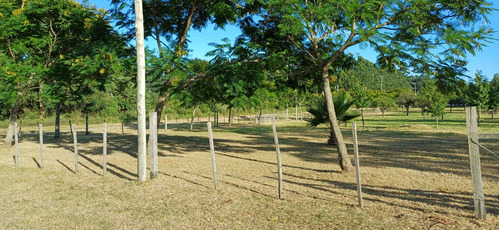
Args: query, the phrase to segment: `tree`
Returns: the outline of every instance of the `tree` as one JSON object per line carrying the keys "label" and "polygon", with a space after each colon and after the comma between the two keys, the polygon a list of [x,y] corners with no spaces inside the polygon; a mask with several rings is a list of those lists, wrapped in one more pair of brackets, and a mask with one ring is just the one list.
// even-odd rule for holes
{"label": "tree", "polygon": [[350,90],[361,82],[363,83],[364,88],[371,90],[390,90],[398,88],[411,88],[410,84],[410,80],[401,70],[388,70],[384,68],[381,68],[373,63],[359,56],[358,59],[351,68],[343,68],[338,75],[336,81],[338,89]]}
{"label": "tree", "polygon": [[[192,1],[180,0],[175,1],[161,0],[149,0],[144,2],[145,6],[145,37],[151,37],[157,42],[157,46],[159,57],[162,61],[162,72],[157,76],[162,82],[156,106],[157,113],[161,114],[168,99],[173,93],[178,93],[193,82],[207,75],[197,76],[193,76],[187,79],[179,79],[177,74],[170,74],[183,65],[182,60],[188,53],[187,45],[188,37],[188,33],[191,28],[198,30],[205,28],[210,23],[214,23],[218,28],[223,28],[226,23],[235,22],[239,12],[243,13],[253,9],[250,4],[242,4],[238,1],[224,0],[209,1],[207,0],[196,0]],[[127,29],[130,35],[133,31],[133,19],[129,17],[131,9],[130,0],[112,0],[111,2],[115,7],[111,12],[119,21],[117,25]],[[160,122],[161,116],[158,116],[158,125]]]}
{"label": "tree", "polygon": [[351,89],[350,93],[356,105],[356,107],[361,109],[362,126],[365,128],[364,113],[364,108],[368,107],[370,105],[371,101],[370,102],[369,92],[364,88],[358,85],[357,85]]}
{"label": "tree", "polygon": [[[355,104],[355,101],[350,99],[348,95],[345,91],[341,91],[333,96],[333,100],[336,110],[335,110],[338,121],[342,123],[347,123],[347,122],[360,116],[361,114],[350,113],[349,110],[351,106]],[[313,118],[307,122],[308,124],[313,127],[326,123],[330,124],[328,113],[328,108],[327,108],[325,99],[322,97],[317,99],[313,107],[309,108],[307,111],[312,114]],[[334,134],[330,131],[330,136],[328,140],[328,145],[336,145],[337,141]]]}
{"label": "tree", "polygon": [[[492,39],[492,29],[484,26],[474,30],[469,26],[477,22],[482,22],[491,11],[490,4],[483,1],[465,2],[444,2],[420,1],[416,2],[398,1],[307,1],[291,0],[289,1],[269,1],[263,18],[274,17],[280,19],[278,27],[282,36],[286,36],[291,48],[302,52],[307,62],[298,63],[304,66],[310,66],[304,75],[312,77],[315,73],[320,75],[327,105],[332,129],[338,140],[338,152],[341,167],[343,171],[349,171],[352,167],[342,135],[335,116],[335,110],[331,95],[330,80],[333,72],[346,65],[347,56],[345,53],[349,47],[361,44],[372,47],[379,53],[378,64],[385,67],[422,72],[430,72],[435,69],[445,68],[454,69],[450,62],[463,64],[467,53],[473,53],[483,46],[483,42]],[[439,56],[435,55],[437,46],[443,49]],[[456,26],[457,21],[463,22],[463,26]]]}
{"label": "tree", "polygon": [[416,97],[415,93],[410,90],[403,90],[399,95],[397,99],[397,103],[404,106],[406,109],[406,113],[408,117],[409,115],[410,106],[411,106],[415,105]]}
{"label": "tree", "polygon": [[[2,86],[7,86],[8,98],[11,120],[5,141],[6,145],[10,146],[13,132],[12,128],[22,107],[23,97],[33,91],[37,93],[37,102],[40,118],[44,116],[47,102],[56,104],[56,111],[59,111],[59,105],[66,95],[73,92],[72,96],[80,95],[83,91],[75,92],[84,88],[82,83],[87,83],[98,80],[99,74],[90,75],[84,74],[78,75],[78,79],[74,78],[73,72],[70,64],[90,54],[87,50],[98,53],[97,49],[92,44],[105,40],[109,43],[114,42],[112,29],[105,17],[105,12],[91,7],[84,3],[82,4],[69,0],[49,1],[51,0],[25,1],[0,1],[0,15],[2,19],[0,39],[0,58],[6,71],[0,74],[1,80],[5,82]],[[100,65],[88,65],[84,69],[88,72]],[[110,51],[103,49],[101,54]],[[97,69],[94,73],[101,71]],[[56,123],[56,132],[58,127]]]}
{"label": "tree", "polygon": [[481,118],[481,113],[482,109],[485,109],[488,102],[488,90],[487,83],[484,76],[483,76],[481,71],[476,71],[474,81],[469,83],[467,93],[468,100],[468,105],[476,106],[478,110],[478,117],[477,121],[479,127]]}
{"label": "tree", "polygon": [[380,109],[382,113],[382,117],[386,116],[385,115],[385,112],[387,109],[396,107],[396,103],[395,98],[384,92],[379,92],[378,94],[374,94],[377,96],[374,96],[372,100],[374,106],[380,108]]}
{"label": "tree", "polygon": [[422,109],[422,113],[429,113],[436,118],[436,129],[438,129],[439,116],[443,115],[445,110],[448,99],[445,95],[438,90],[437,81],[436,79],[424,78],[423,82],[423,86],[418,95],[417,101],[418,100]]}
{"label": "tree", "polygon": [[490,111],[493,119],[494,117],[495,112],[497,112],[499,108],[499,75],[497,74],[495,74],[492,79],[489,83],[488,86],[489,90],[489,95],[488,100],[487,107]]}

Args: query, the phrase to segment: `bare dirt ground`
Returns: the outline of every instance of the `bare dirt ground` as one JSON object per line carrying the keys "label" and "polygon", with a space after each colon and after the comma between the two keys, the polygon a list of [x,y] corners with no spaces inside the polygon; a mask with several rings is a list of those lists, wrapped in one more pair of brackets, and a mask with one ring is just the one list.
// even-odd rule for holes
{"label": "bare dirt ground", "polygon": [[[159,130],[159,178],[142,184],[137,182],[137,139],[134,125],[128,125],[123,135],[120,124],[108,124],[108,140],[107,173],[102,176],[102,126],[92,125],[90,135],[84,135],[83,127],[78,127],[79,173],[75,173],[72,137],[68,131],[59,139],[53,139],[51,131],[45,134],[45,168],[40,170],[38,135],[34,127],[24,128],[20,143],[19,167],[14,166],[14,148],[8,149],[0,145],[0,229],[264,229],[499,229],[499,180],[498,159],[482,151],[482,168],[486,207],[488,213],[487,220],[476,220],[474,215],[466,136],[462,133],[434,132],[432,127],[414,124],[394,129],[360,129],[358,134],[364,203],[363,209],[358,207],[355,174],[341,174],[336,157],[336,150],[325,144],[329,132],[324,128],[309,129],[303,122],[277,124],[283,163],[284,199],[278,200],[276,154],[270,125],[242,125],[214,128],[215,145],[219,186],[217,191],[213,190],[212,172],[206,128],[200,123],[195,131]],[[353,153],[351,130],[343,127],[349,153]],[[498,154],[498,141],[482,142]]]}

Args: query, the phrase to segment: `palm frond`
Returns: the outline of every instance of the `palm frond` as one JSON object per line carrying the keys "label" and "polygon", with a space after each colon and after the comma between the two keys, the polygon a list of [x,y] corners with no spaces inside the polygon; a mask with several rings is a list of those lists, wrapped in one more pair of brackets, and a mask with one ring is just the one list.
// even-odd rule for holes
{"label": "palm frond", "polygon": [[[353,104],[354,106],[354,101],[350,99],[347,93],[342,91],[338,93],[332,97],[334,103],[336,116],[338,121],[343,122],[347,122],[351,120],[360,116],[362,114],[353,114],[348,111]],[[308,126],[315,127],[321,124],[325,124],[329,123],[328,111],[325,98],[320,98],[314,103],[312,107],[306,110],[313,115],[312,119],[308,121]]]}

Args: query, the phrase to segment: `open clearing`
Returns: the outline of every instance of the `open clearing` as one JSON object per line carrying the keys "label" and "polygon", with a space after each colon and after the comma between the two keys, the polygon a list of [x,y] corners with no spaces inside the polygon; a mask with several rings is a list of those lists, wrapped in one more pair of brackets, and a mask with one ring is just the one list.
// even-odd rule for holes
{"label": "open clearing", "polygon": [[[277,123],[282,156],[284,184],[284,200],[278,200],[276,156],[270,125],[241,124],[231,128],[225,127],[214,128],[215,145],[219,186],[217,192],[213,188],[212,173],[206,128],[201,124],[192,132],[181,129],[159,130],[159,178],[142,184],[136,183],[137,163],[137,139],[133,125],[127,126],[125,134],[121,134],[121,124],[108,124],[108,173],[102,177],[102,125],[92,125],[90,135],[86,136],[82,125],[78,125],[79,173],[75,175],[73,145],[70,133],[66,129],[59,140],[52,137],[53,127],[45,127],[45,170],[39,170],[39,148],[36,127],[24,127],[20,143],[19,167],[15,168],[13,158],[14,148],[0,147],[0,229],[270,229],[498,229],[499,180],[498,159],[481,150],[482,169],[486,208],[488,213],[487,220],[476,220],[474,215],[468,151],[463,110],[440,124],[440,130],[435,130],[433,121],[422,122],[419,112],[407,117],[401,113],[367,117],[367,129],[361,129],[361,121],[357,121],[364,202],[364,209],[358,208],[355,174],[342,174],[338,165],[335,149],[325,144],[329,131],[324,127],[312,129],[305,126],[305,122]],[[498,132],[498,118],[486,118],[481,132]],[[352,134],[348,125],[343,130],[352,160]],[[498,140],[481,142],[498,154]]]}

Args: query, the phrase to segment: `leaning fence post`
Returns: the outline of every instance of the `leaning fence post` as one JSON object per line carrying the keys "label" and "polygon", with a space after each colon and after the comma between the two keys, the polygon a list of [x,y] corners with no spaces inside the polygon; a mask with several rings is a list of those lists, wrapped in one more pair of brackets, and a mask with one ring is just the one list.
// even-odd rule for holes
{"label": "leaning fence post", "polygon": [[107,124],[104,120],[103,129],[103,174],[104,176],[107,170],[107,158],[106,160],[107,154]]}
{"label": "leaning fence post", "polygon": [[217,180],[216,163],[214,149],[213,137],[212,132],[211,122],[207,122],[207,125],[209,137],[209,142],[211,154],[211,158],[213,171],[214,183],[214,187],[217,191]]}
{"label": "leaning fence post", "polygon": [[352,123],[353,140],[355,159],[355,166],[357,183],[358,201],[359,205],[362,209],[363,206],[362,201],[362,195],[361,178],[360,174],[359,157],[358,145],[357,132],[357,128],[356,123]]}
{"label": "leaning fence post", "polygon": [[15,157],[14,155],[15,165],[17,168],[18,164],[19,152],[18,137],[18,126],[16,121],[14,124],[14,132],[15,132],[14,134],[15,138],[14,136],[15,142]]}
{"label": "leaning fence post", "polygon": [[469,151],[471,172],[472,182],[473,187],[474,205],[476,217],[480,219],[486,219],[486,212],[484,200],[483,186],[482,181],[480,159],[479,150],[479,146],[473,143],[473,141],[479,144],[478,137],[476,113],[476,107],[466,107],[466,114],[467,134]]}
{"label": "leaning fence post", "polygon": [[79,169],[78,171],[78,157],[77,140],[77,134],[75,124],[72,124],[72,130],[74,146],[75,162],[75,173],[78,173]]}
{"label": "leaning fence post", "polygon": [[274,140],[276,148],[277,159],[278,169],[278,176],[279,180],[278,185],[278,189],[279,199],[282,199],[283,186],[282,177],[282,168],[280,152],[278,137],[275,124],[273,121],[272,126],[272,127],[274,135]]}
{"label": "leaning fence post", "polygon": [[150,134],[149,138],[150,138],[149,144],[150,144],[149,148],[150,154],[150,178],[153,179],[157,178],[158,174],[158,161],[157,140],[157,112],[150,112]]}
{"label": "leaning fence post", "polygon": [[40,150],[40,168],[43,169],[44,167],[44,153],[43,136],[43,127],[41,123],[39,123],[39,134]]}

